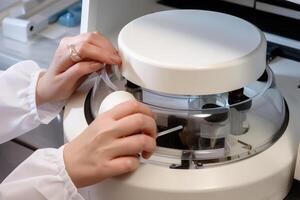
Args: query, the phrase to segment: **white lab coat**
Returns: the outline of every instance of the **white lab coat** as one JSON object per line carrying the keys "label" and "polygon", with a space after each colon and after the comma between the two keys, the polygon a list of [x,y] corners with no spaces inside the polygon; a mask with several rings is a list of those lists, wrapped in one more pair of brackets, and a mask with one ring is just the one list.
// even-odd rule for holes
{"label": "white lab coat", "polygon": [[[48,123],[57,116],[63,106],[62,103],[50,104],[46,104],[37,108],[35,100],[36,83],[40,72],[41,71],[37,64],[32,61],[24,61],[13,66],[4,72],[0,72],[0,143],[8,141],[23,134],[28,131],[38,126],[42,123]],[[52,148],[38,150],[16,168],[0,185],[0,200],[38,200],[42,199],[57,200],[83,200],[83,197],[78,193],[77,189],[72,182],[65,169],[63,157],[63,147],[56,149]]]}

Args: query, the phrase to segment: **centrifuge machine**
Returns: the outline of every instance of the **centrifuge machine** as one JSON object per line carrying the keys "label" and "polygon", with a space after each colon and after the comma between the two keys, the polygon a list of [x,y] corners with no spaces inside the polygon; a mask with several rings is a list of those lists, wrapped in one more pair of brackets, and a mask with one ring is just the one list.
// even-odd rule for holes
{"label": "centrifuge machine", "polygon": [[157,149],[149,160],[140,159],[141,165],[135,172],[106,180],[93,186],[81,189],[82,194],[88,199],[131,200],[184,200],[216,200],[221,199],[242,200],[283,200],[288,193],[292,183],[297,153],[299,135],[297,131],[293,110],[295,106],[294,101],[283,97],[277,86],[273,72],[266,62],[266,39],[263,33],[254,25],[240,18],[221,13],[201,10],[169,10],[146,15],[132,21],[123,27],[118,36],[118,48],[123,61],[122,66],[100,71],[95,78],[89,80],[71,97],[65,109],[64,120],[65,141],[70,141],[80,134],[97,116],[103,101],[118,91],[125,91],[133,96],[137,100],[149,106],[157,116]]}

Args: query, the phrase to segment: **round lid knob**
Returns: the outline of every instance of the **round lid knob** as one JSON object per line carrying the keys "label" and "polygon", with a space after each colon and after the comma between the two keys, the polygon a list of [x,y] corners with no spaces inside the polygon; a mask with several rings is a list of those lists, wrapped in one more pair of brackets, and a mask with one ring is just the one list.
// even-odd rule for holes
{"label": "round lid knob", "polygon": [[122,69],[122,73],[125,78],[140,86],[151,90],[173,94],[186,95],[199,95],[223,93],[241,88],[248,84],[257,80],[265,69],[266,63],[266,40],[262,32],[252,24],[242,19],[229,15],[216,12],[196,10],[171,10],[149,14],[134,20],[128,24],[121,30],[118,40],[119,51],[123,60]]}

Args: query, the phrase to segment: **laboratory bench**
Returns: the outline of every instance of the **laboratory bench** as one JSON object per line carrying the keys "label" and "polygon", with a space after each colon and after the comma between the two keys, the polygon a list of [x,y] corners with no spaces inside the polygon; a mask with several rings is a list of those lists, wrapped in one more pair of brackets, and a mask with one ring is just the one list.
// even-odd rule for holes
{"label": "laboratory bench", "polygon": [[9,173],[14,169],[25,159],[33,153],[33,150],[30,149],[11,141],[5,143],[0,145],[0,158],[1,162],[0,167],[0,182],[2,182]]}

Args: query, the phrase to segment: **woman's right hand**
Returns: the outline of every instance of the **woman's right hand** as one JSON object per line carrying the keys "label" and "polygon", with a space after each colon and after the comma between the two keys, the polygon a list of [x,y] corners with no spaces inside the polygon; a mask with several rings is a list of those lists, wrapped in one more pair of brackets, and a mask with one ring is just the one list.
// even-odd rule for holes
{"label": "woman's right hand", "polygon": [[64,158],[66,169],[73,182],[78,188],[94,184],[107,178],[116,176],[133,171],[139,166],[139,160],[137,156],[140,152],[145,159],[150,157],[156,147],[156,125],[152,111],[146,106],[136,101],[129,101],[119,105],[97,117],[91,125],[78,137],[65,146],[64,151]]}

